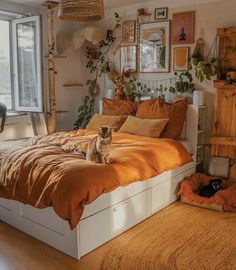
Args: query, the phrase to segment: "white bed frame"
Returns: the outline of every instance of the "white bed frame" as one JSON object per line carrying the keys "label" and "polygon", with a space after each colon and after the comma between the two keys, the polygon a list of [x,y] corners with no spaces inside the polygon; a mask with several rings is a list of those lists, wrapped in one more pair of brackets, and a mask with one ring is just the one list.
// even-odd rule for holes
{"label": "white bed frame", "polygon": [[77,259],[95,249],[131,227],[137,224],[171,203],[177,199],[176,189],[180,181],[189,176],[195,173],[196,163],[197,135],[198,124],[198,107],[189,104],[186,122],[183,132],[183,138],[190,142],[194,161],[176,169],[171,170],[149,180],[140,182],[136,182],[125,187],[120,187],[113,191],[102,195],[89,205],[85,206],[82,217],[77,227],[71,232],[68,223],[57,216],[51,207],[44,209],[39,209],[11,200],[0,199],[0,219],[5,222],[57,249]]}

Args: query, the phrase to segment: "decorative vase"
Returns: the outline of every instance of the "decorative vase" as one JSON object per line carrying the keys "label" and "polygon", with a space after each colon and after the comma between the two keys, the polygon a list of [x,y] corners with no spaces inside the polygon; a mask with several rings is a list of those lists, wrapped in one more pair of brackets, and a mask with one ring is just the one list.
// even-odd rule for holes
{"label": "decorative vase", "polygon": [[124,87],[122,86],[117,86],[115,89],[115,100],[119,100],[124,99],[124,95],[125,97],[124,92]]}

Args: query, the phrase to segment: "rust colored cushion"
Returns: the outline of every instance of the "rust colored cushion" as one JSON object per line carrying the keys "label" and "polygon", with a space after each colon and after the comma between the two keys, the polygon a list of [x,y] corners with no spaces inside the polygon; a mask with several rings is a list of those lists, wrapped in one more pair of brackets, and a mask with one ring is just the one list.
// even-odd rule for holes
{"label": "rust colored cushion", "polygon": [[128,116],[127,120],[125,122],[120,129],[119,132],[123,133],[127,133],[136,135],[150,137],[155,138],[159,138],[163,130],[168,122],[168,119],[143,119],[132,116]]}
{"label": "rust colored cushion", "polygon": [[114,129],[114,131],[118,131],[125,121],[126,121],[127,117],[125,116],[115,116],[105,115],[95,114],[92,118],[88,124],[86,128],[88,130],[93,130],[98,131],[98,129],[102,126],[108,126]]}
{"label": "rust colored cushion", "polygon": [[135,115],[137,111],[139,103],[134,101],[119,100],[115,100],[104,98],[103,101],[103,107],[102,114],[107,115],[125,116],[130,115]]}
{"label": "rust colored cushion", "polygon": [[141,103],[138,108],[138,110],[136,114],[136,117],[147,119],[169,119],[169,121],[161,135],[161,137],[169,138],[173,138],[175,139],[179,137],[182,131],[182,130],[186,116],[187,108],[187,101],[185,100],[179,100],[173,103],[168,103],[160,99],[149,99],[151,100],[146,100]]}

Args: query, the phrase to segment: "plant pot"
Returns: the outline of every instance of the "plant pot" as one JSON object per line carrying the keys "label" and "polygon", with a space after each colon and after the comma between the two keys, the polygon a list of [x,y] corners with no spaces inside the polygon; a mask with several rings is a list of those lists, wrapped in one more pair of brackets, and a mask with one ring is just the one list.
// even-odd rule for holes
{"label": "plant pot", "polygon": [[124,99],[125,96],[124,91],[124,87],[122,86],[118,87],[116,87],[115,92],[115,100],[119,100]]}

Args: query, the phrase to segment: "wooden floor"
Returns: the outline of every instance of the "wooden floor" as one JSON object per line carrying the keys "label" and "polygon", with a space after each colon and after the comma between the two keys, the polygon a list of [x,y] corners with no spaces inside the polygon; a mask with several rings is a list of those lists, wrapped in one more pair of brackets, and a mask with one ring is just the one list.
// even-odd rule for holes
{"label": "wooden floor", "polygon": [[[236,230],[235,226],[236,218],[236,213],[222,213],[186,205],[176,202],[108,243],[87,255],[78,261],[56,250],[0,221],[0,270],[100,270],[103,262],[103,270],[113,270],[124,269],[124,265],[129,265],[126,270],[147,270],[146,266],[151,262],[151,269],[169,270],[176,269],[187,270],[191,269],[198,270],[236,270]],[[156,265],[173,263],[174,258],[174,268],[153,267],[155,261]],[[200,261],[203,265],[199,268]],[[181,265],[176,268],[176,263]],[[212,266],[217,263],[218,267]],[[141,267],[143,263],[145,267]]]}
{"label": "wooden floor", "polygon": [[8,225],[0,221],[0,270],[96,270],[100,269],[101,264],[105,255],[109,248],[112,244],[112,241],[91,253],[85,256],[79,261],[76,260],[54,249]]}

